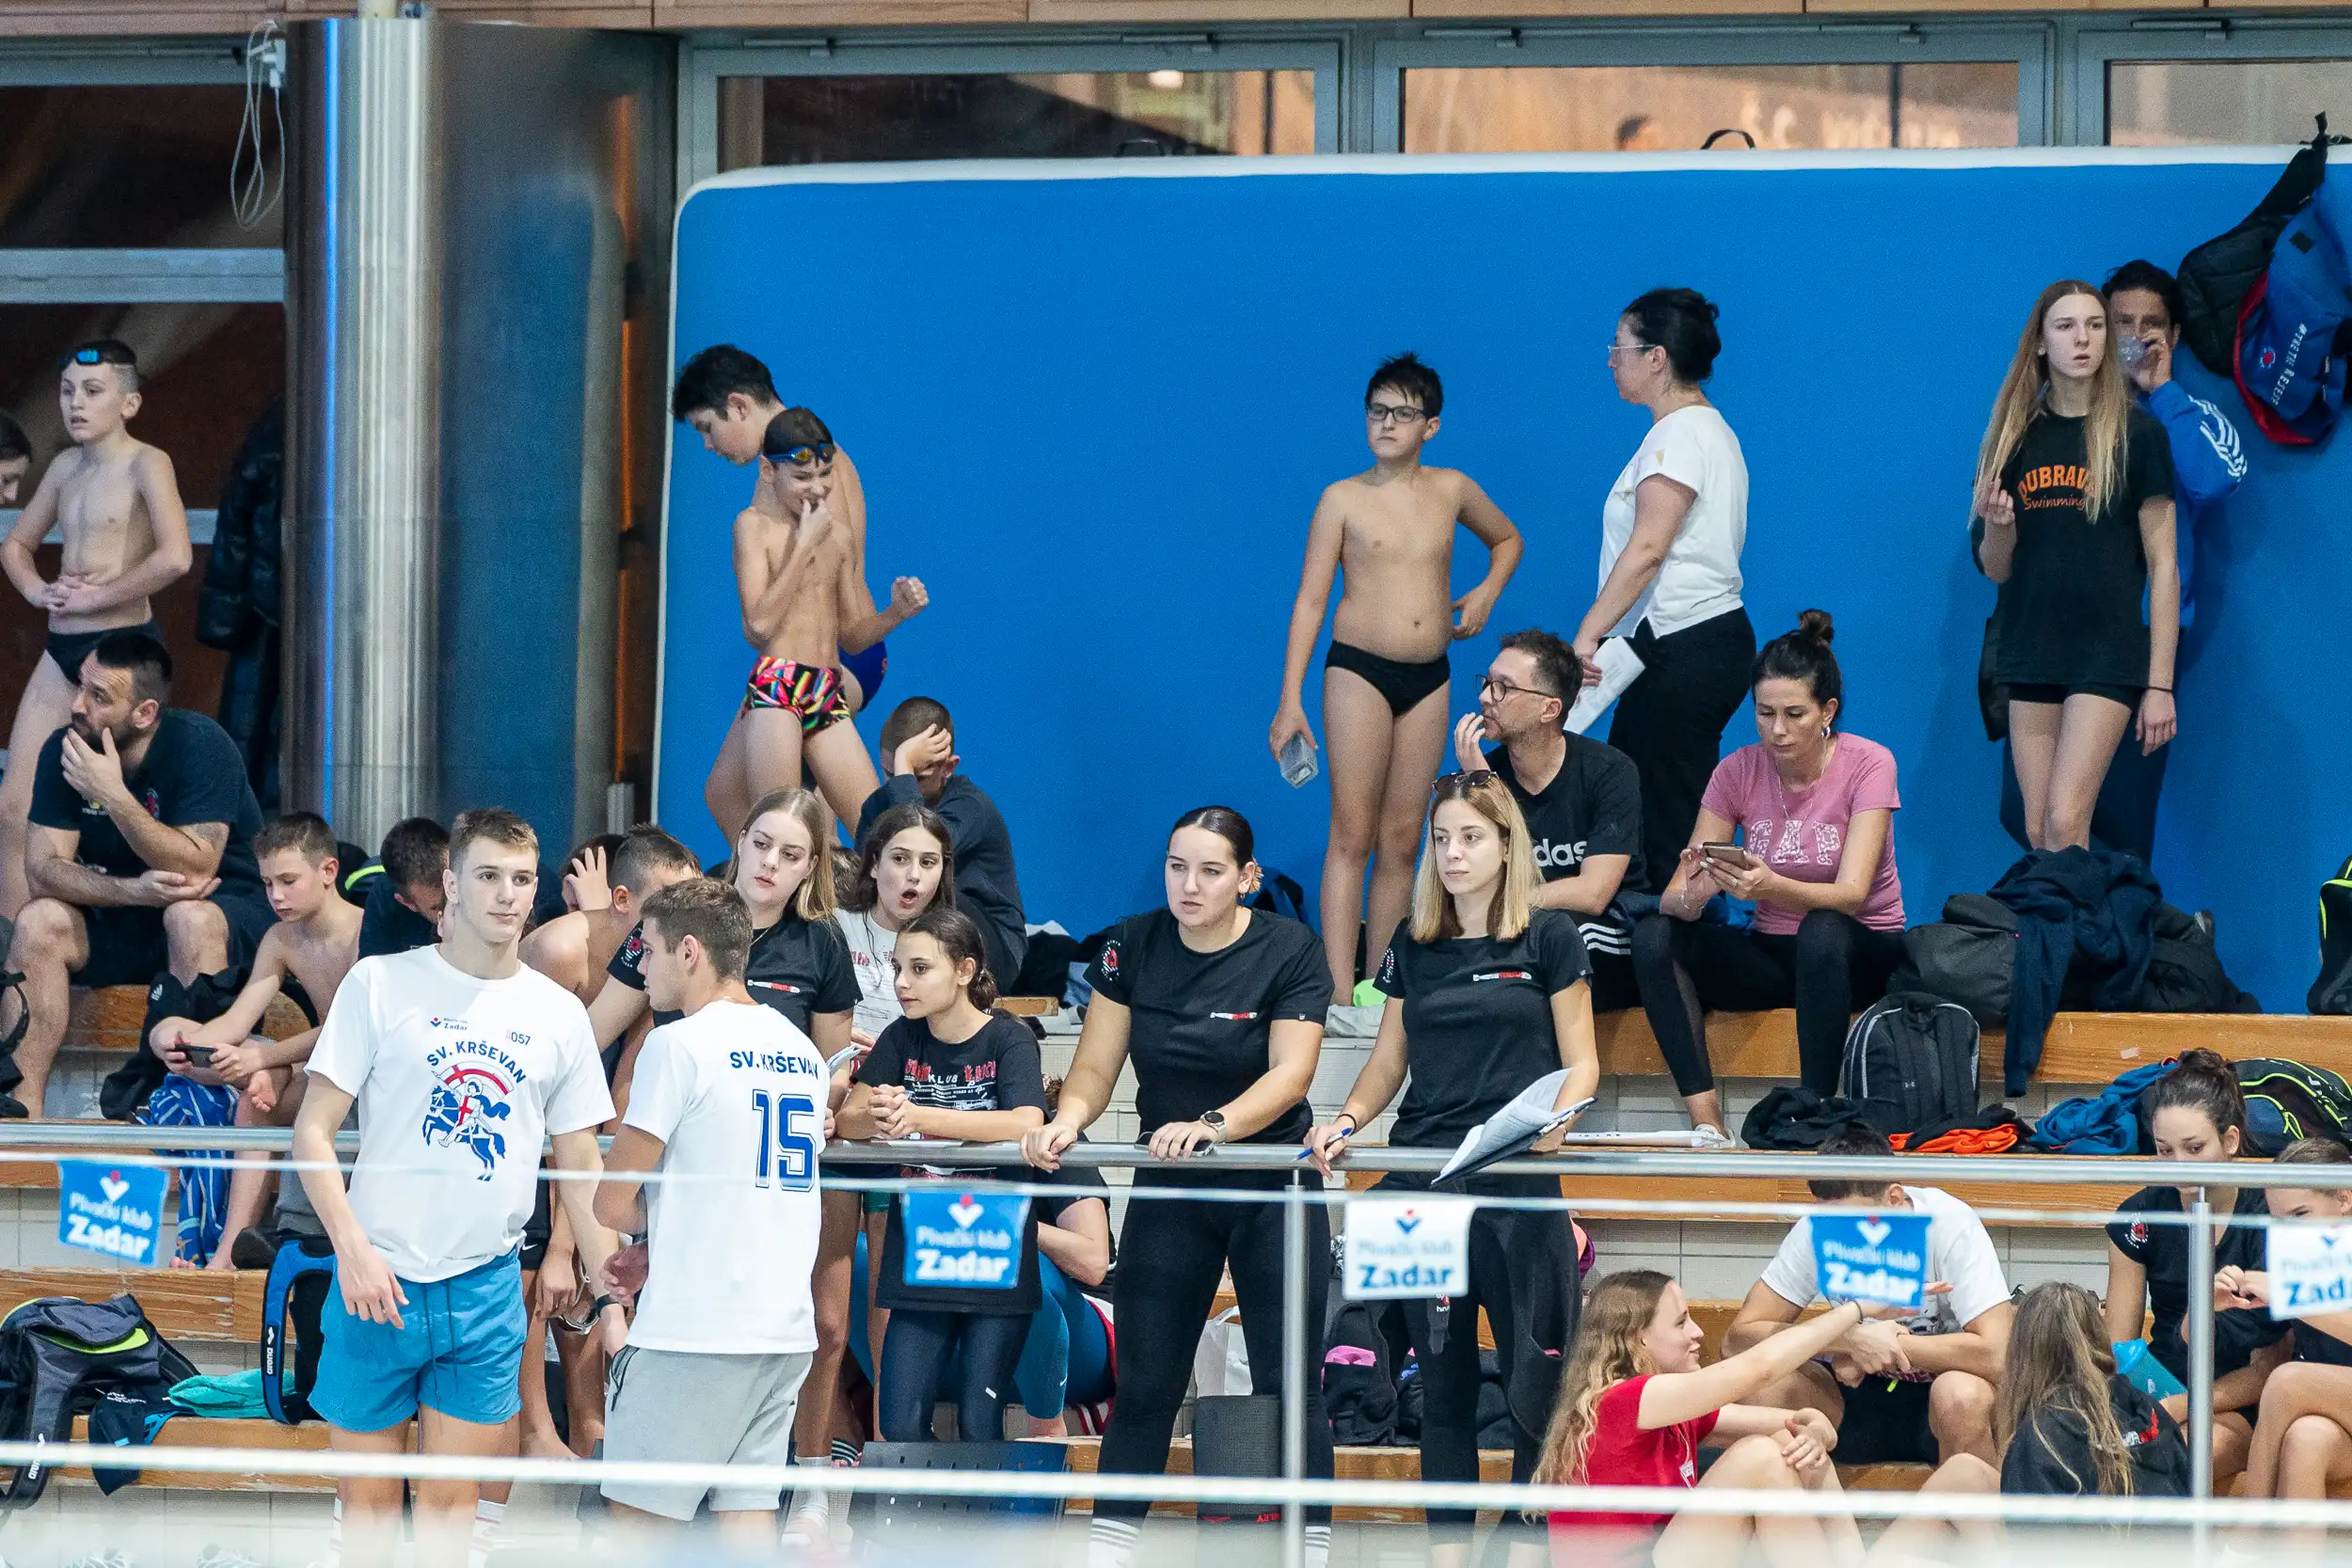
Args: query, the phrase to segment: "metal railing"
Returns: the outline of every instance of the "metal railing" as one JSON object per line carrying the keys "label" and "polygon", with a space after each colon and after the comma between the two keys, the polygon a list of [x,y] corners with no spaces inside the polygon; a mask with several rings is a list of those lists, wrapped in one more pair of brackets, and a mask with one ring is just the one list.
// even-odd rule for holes
{"label": "metal railing", "polygon": [[[2140,1219],[2188,1228],[2189,1436],[2196,1497],[2190,1499],[1915,1497],[1904,1493],[1838,1495],[1688,1491],[1663,1500],[1653,1489],[1415,1482],[1412,1505],[1648,1513],[1666,1511],[1756,1514],[1819,1513],[1827,1505],[1871,1516],[2187,1524],[2201,1549],[2213,1524],[2352,1525],[2352,1504],[2211,1498],[2214,1223],[2211,1190],[2352,1188],[2352,1165],[2280,1164],[2253,1160],[2212,1164],[2110,1157],[1895,1155],[1883,1158],[1573,1147],[1561,1153],[1506,1161],[1487,1169],[1498,1175],[1869,1180],[1922,1185],[1966,1183],[2169,1185],[2194,1194],[2182,1215],[2141,1214]],[[1137,1171],[1131,1194],[1283,1204],[1284,1386],[1280,1480],[948,1471],[828,1476],[829,1490],[1243,1502],[1280,1495],[1287,1568],[1303,1561],[1303,1509],[1311,1505],[1395,1505],[1396,1483],[1311,1480],[1305,1476],[1305,1391],[1309,1383],[1308,1270],[1307,1205],[1346,1201],[1350,1194],[1326,1190],[1292,1144],[1222,1145],[1179,1161],[1157,1160],[1142,1148],[1081,1143],[1064,1153],[1063,1164]],[[0,1125],[0,1159],[54,1159],[76,1151],[288,1151],[288,1130],[154,1128],[78,1122]],[[690,1480],[711,1467],[271,1452],[266,1469],[324,1475],[475,1476],[524,1480]],[[958,1166],[1025,1167],[1019,1145],[924,1142],[829,1144],[822,1154],[828,1185],[896,1191],[938,1181],[846,1175],[842,1170],[951,1158]],[[1801,1217],[1814,1205],[1709,1200],[1479,1198],[1483,1205],[1679,1216]],[[1240,1191],[1149,1187],[1140,1173],[1160,1169],[1294,1172],[1299,1181]],[[1435,1174],[1449,1151],[1358,1146],[1340,1164],[1343,1170]],[[250,1449],[172,1449],[171,1469],[251,1472],[261,1468]],[[111,1450],[0,1443],[0,1463],[102,1463]],[[1983,1216],[2104,1227],[2109,1212],[1985,1209]],[[975,1185],[1043,1191],[1014,1177]],[[759,1470],[756,1479],[789,1484],[806,1476]],[[2308,1224],[2232,1215],[2231,1225]],[[357,1151],[357,1133],[338,1137],[339,1154]]]}

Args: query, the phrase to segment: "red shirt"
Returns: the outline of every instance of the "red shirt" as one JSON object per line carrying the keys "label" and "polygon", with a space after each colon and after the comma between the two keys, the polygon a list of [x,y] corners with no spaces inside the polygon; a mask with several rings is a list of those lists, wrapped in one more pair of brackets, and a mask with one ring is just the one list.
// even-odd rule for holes
{"label": "red shirt", "polygon": [[[1585,1485],[1692,1488],[1697,1483],[1696,1457],[1699,1446],[1715,1426],[1720,1413],[1711,1411],[1694,1419],[1645,1431],[1637,1422],[1647,1374],[1613,1384],[1600,1396],[1582,1479]],[[1597,1553],[1595,1535],[1605,1531],[1625,1544],[1624,1560],[1645,1560],[1651,1540],[1673,1516],[1667,1513],[1554,1513],[1549,1518],[1555,1568],[1595,1568],[1598,1562],[1618,1560],[1606,1547]]]}

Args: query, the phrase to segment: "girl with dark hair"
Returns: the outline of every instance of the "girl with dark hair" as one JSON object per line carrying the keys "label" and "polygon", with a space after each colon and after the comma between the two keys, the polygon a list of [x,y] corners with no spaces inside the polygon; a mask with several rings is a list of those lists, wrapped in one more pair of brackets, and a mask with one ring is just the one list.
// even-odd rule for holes
{"label": "girl with dark hair", "polygon": [[[1751,679],[1759,742],[1737,750],[1716,768],[1660,909],[1634,930],[1633,960],[1650,1026],[1697,1129],[1729,1140],[1705,1045],[1704,1012],[1795,1007],[1803,1084],[1824,1097],[1836,1091],[1846,1032],[1855,1009],[1879,998],[1902,957],[1903,910],[1891,822],[1899,804],[1895,758],[1883,745],[1837,730],[1843,680],[1830,644],[1835,631],[1827,612],[1808,609],[1794,630],[1772,641],[1755,661]],[[1718,893],[1756,905],[1751,928],[1702,922],[1700,913]]]}
{"label": "girl with dark hair", "polygon": [[[2190,1267],[2188,1231],[2172,1219],[2185,1214],[2194,1196],[2188,1189],[2144,1187],[2118,1205],[2116,1220],[2108,1227],[2109,1254],[2105,1312],[2106,1337],[2117,1345],[2141,1338],[2143,1308],[2154,1319],[2146,1336],[2151,1354],[2185,1387],[2190,1383],[2188,1353],[2182,1328],[2187,1313]],[[2200,1162],[2233,1161],[2242,1151],[2246,1127],[2245,1102],[2234,1069],[2213,1051],[2200,1049],[2184,1052],[2177,1066],[2148,1089],[2139,1102],[2160,1159]],[[2265,1379],[2284,1354],[2284,1328],[2264,1313],[2234,1308],[2217,1312],[2214,1324],[2213,1470],[2217,1480],[2244,1469]],[[2214,1243],[2215,1267],[2262,1268],[2265,1234],[2260,1227],[2230,1223]],[[2212,1211],[2233,1219],[2268,1212],[2262,1190],[2207,1188],[2204,1193]],[[2187,1421],[2187,1395],[2179,1393],[2162,1402],[2173,1420]]]}
{"label": "girl with dark hair", "polygon": [[[913,919],[899,935],[896,950],[897,992],[904,1016],[882,1031],[838,1115],[843,1137],[1009,1142],[1043,1125],[1045,1101],[1038,1040],[1020,1021],[990,1011],[997,998],[979,928],[969,915],[936,907]],[[1042,1299],[1037,1261],[1037,1205],[1027,1204],[1017,1281],[1013,1288],[914,1284],[907,1281],[904,1200],[894,1199],[877,1290],[877,1304],[891,1310],[881,1356],[876,1402],[882,1438],[898,1443],[930,1440],[932,1406],[949,1360],[961,1351],[961,1377],[957,1393],[959,1431],[965,1441],[996,1441],[1002,1437],[1004,1407],[1030,1323]],[[989,1168],[909,1167],[903,1174],[969,1179],[994,1175]]]}
{"label": "girl with dark hair", "polygon": [[2146,754],[2171,741],[2178,728],[2172,687],[2181,613],[2170,445],[2162,423],[2134,404],[2118,356],[2110,352],[2106,300],[2088,282],[2062,279],[2042,291],[2021,335],[1979,448],[1971,531],[1977,564],[2000,591],[1987,632],[1993,677],[2008,693],[2009,735],[2030,847],[2043,850],[2088,845],[2094,808],[2112,756],[2128,725]]}
{"label": "girl with dark hair", "polygon": [[[1260,878],[1249,824],[1229,807],[1188,811],[1171,830],[1164,863],[1168,904],[1114,926],[1088,973],[1094,995],[1054,1120],[1023,1139],[1028,1163],[1049,1172],[1110,1102],[1121,1068],[1132,1061],[1140,1130],[1154,1158],[1170,1162],[1225,1142],[1297,1145],[1312,1122],[1308,1099],[1333,984],[1320,940],[1304,924],[1246,905]],[[1242,1314],[1254,1393],[1282,1395],[1292,1371],[1283,1359],[1282,1191],[1308,1173],[1159,1166],[1140,1174],[1124,1217],[1113,1300],[1120,1335],[1119,1389],[1099,1458],[1104,1474],[1163,1474],[1199,1338],[1229,1268]],[[1097,1500],[1089,1568],[1124,1568],[1137,1544],[1145,1502]],[[1317,1386],[1304,1389],[1309,1476],[1331,1477],[1334,1452]],[[1321,1367],[1327,1270],[1311,1269],[1307,1288],[1308,1366]],[[1328,1508],[1309,1509],[1309,1562],[1320,1568],[1329,1547]],[[1327,1256],[1329,1226],[1321,1202],[1305,1206],[1308,1256]],[[1263,1191],[1263,1200],[1216,1202],[1183,1196],[1195,1189]]]}
{"label": "girl with dark hair", "polygon": [[[1376,983],[1388,998],[1376,1041],[1340,1112],[1307,1136],[1314,1165],[1327,1175],[1353,1137],[1406,1091],[1389,1143],[1450,1150],[1534,1082],[1566,1068],[1555,1109],[1589,1099],[1600,1080],[1586,955],[1572,911],[1535,906],[1541,880],[1518,800],[1499,776],[1483,770],[1442,777],[1432,793],[1410,919],[1379,965]],[[1483,1307],[1491,1325],[1512,1426],[1514,1481],[1530,1480],[1549,1417],[1557,1366],[1575,1335],[1577,1244],[1565,1211],[1480,1207],[1470,1223],[1466,1287],[1451,1298],[1452,1323],[1470,1324]],[[1449,1331],[1425,1300],[1403,1303],[1425,1385],[1421,1478],[1470,1482],[1479,1479],[1479,1336]],[[1429,1510],[1435,1568],[1466,1568],[1476,1518],[1471,1510]],[[1556,1177],[1484,1175],[1469,1183],[1470,1195],[1502,1198],[1557,1197]],[[1429,1177],[1398,1172],[1383,1177],[1376,1191],[1408,1195],[1429,1190]],[[1541,1560],[1541,1538],[1514,1539],[1511,1556],[1523,1568]],[[1506,1513],[1505,1534],[1518,1533]]]}
{"label": "girl with dark hair", "polygon": [[1608,358],[1620,398],[1646,409],[1654,422],[1613,485],[1604,507],[1598,594],[1572,641],[1590,685],[1600,678],[1595,660],[1604,638],[1627,638],[1645,669],[1620,697],[1609,740],[1638,765],[1642,792],[1642,845],[1650,891],[1662,883],[1697,812],[1725,724],[1740,705],[1756,642],[1742,603],[1740,561],[1747,523],[1748,475],[1739,440],[1702,389],[1721,348],[1714,306],[1690,289],[1660,289],[1632,301],[1618,321]]}
{"label": "girl with dark hair", "polygon": [[895,806],[878,816],[865,835],[849,893],[834,912],[856,972],[861,996],[853,1016],[852,1042],[869,1048],[882,1030],[901,1016],[896,994],[891,960],[898,935],[908,924],[932,907],[955,909],[954,858],[947,826],[936,812],[917,800]]}
{"label": "girl with dark hair", "polygon": [[[2352,1475],[2352,1311],[2298,1317],[2293,1324],[2294,1361],[2280,1367],[2265,1382],[2239,1497],[2321,1499]],[[2342,1224],[2352,1220],[2352,1186],[2314,1188],[2270,1187],[2264,1191],[2270,1217]],[[2215,1272],[2215,1307],[2269,1309],[2274,1296],[2266,1271],[2227,1265]],[[2333,1167],[2352,1165],[2352,1150],[2330,1139],[2313,1137],[2292,1142],[2277,1158],[2277,1164]]]}

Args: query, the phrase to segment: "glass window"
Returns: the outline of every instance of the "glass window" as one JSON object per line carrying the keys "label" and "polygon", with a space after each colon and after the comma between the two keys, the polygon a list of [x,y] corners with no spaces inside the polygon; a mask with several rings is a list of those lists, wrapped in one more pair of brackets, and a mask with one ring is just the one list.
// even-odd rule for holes
{"label": "glass window", "polygon": [[1198,72],[1169,70],[1126,73],[875,75],[814,75],[722,79],[719,98],[722,170],[764,165],[961,158],[1302,153],[1314,151],[1314,73],[1308,71]]}
{"label": "glass window", "polygon": [[[1403,111],[1406,152],[1452,153],[1695,150],[1718,130],[1741,129],[1764,149],[1965,148],[2014,146],[2017,142],[2019,74],[2015,62],[1752,66],[1436,68],[1406,71]],[[1715,145],[1745,147],[1735,135]]]}
{"label": "glass window", "polygon": [[2202,60],[2115,62],[2107,67],[2107,141],[2116,146],[2224,145],[2273,145],[2308,140],[2314,132],[2313,115],[2326,110],[2338,124],[2352,123],[2352,60]]}
{"label": "glass window", "polygon": [[[239,229],[230,212],[230,169],[245,105],[244,87],[230,85],[0,87],[0,247],[268,247],[282,243],[282,203],[257,230]],[[283,155],[273,113],[265,135],[274,181]]]}

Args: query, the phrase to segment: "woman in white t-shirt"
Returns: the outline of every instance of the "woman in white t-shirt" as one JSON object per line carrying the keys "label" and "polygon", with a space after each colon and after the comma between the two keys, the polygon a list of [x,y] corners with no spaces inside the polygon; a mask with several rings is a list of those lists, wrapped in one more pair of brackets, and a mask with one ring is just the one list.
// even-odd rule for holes
{"label": "woman in white t-shirt", "polygon": [[1740,559],[1747,524],[1748,474],[1738,438],[1701,388],[1720,351],[1716,308],[1692,290],[1653,289],[1630,303],[1619,319],[1608,358],[1620,398],[1646,408],[1654,423],[1616,481],[1604,506],[1598,594],[1573,640],[1590,684],[1599,679],[1594,660],[1604,638],[1626,637],[1645,669],[1619,698],[1609,742],[1634,761],[1642,778],[1642,839],[1651,889],[1658,891],[1674,869],[1718,755],[1722,732],[1745,697],[1756,641],[1742,604]]}
{"label": "woman in white t-shirt", "polygon": [[920,802],[906,802],[882,813],[864,838],[854,879],[834,917],[849,946],[861,995],[853,1014],[852,1043],[868,1050],[882,1031],[904,1015],[895,990],[894,952],[899,931],[930,907],[956,908],[953,856],[947,826],[935,811]]}

